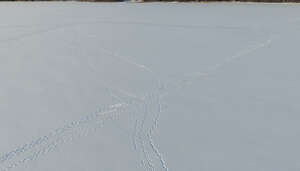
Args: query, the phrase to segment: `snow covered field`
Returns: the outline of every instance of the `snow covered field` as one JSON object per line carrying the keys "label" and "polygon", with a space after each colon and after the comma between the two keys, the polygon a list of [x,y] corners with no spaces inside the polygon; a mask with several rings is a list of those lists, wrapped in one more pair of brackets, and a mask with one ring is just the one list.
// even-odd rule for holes
{"label": "snow covered field", "polygon": [[112,3],[48,2],[0,2],[0,171],[190,171],[299,171],[300,167],[300,66],[300,5],[292,4],[218,3],[154,3],[146,4]]}

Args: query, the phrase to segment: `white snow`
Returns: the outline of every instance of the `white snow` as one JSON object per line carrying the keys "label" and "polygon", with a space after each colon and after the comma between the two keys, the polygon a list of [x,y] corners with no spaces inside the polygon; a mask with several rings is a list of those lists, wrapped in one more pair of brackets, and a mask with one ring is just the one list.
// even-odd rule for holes
{"label": "white snow", "polygon": [[296,4],[224,3],[100,3],[67,2],[0,2],[0,171],[163,171],[296,171],[300,169],[300,104],[300,66],[299,50],[300,34],[300,6]]}

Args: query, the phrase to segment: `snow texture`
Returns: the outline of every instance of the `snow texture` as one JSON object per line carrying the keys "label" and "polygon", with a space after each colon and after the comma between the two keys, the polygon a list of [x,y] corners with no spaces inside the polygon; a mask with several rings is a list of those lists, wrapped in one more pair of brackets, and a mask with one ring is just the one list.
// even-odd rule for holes
{"label": "snow texture", "polygon": [[231,3],[102,3],[65,2],[0,2],[0,171],[177,171],[300,171],[300,127],[299,123],[300,119],[300,82],[299,78],[300,6],[295,4]]}

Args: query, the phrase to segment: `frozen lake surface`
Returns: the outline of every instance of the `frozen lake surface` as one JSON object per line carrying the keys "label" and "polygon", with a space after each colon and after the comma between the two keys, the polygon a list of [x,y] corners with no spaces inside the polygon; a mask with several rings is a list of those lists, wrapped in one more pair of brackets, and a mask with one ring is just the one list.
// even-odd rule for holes
{"label": "frozen lake surface", "polygon": [[300,167],[300,66],[300,33],[300,6],[295,4],[217,3],[156,3],[142,4],[120,3],[41,2],[40,2],[0,2],[0,171],[164,171],[299,171]]}

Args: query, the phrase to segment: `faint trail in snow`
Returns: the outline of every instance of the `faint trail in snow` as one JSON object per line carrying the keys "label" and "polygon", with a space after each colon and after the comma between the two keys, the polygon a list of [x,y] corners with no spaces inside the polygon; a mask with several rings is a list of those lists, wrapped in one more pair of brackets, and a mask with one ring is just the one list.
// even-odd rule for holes
{"label": "faint trail in snow", "polygon": [[[144,135],[144,125],[146,121],[147,115],[148,113],[144,110],[146,110],[145,102],[142,102],[140,106],[137,111],[138,112],[139,112],[137,116],[139,119],[138,120],[139,126],[139,130],[135,139],[138,139],[139,141],[139,146],[143,157],[142,161],[142,165],[143,165],[145,170],[154,170],[154,167],[151,161],[150,162],[149,152],[146,150],[145,141],[143,137]],[[143,110],[138,110],[141,108]],[[138,116],[141,115],[140,117]]]}
{"label": "faint trail in snow", "polygon": [[[38,28],[44,27],[45,29],[30,32],[21,34],[21,35],[0,40],[0,44],[2,42],[8,43],[7,42],[20,40],[26,38],[35,36],[55,31],[62,29],[70,28],[82,25],[99,24],[112,24],[131,25],[140,26],[170,28],[191,29],[210,29],[215,28],[213,29],[232,30],[241,30],[250,29],[246,27],[239,27],[218,25],[214,26],[202,25],[185,25],[175,24],[155,23],[139,21],[115,21],[95,20],[97,21],[83,22],[73,22],[61,24],[54,24],[32,25],[0,25],[0,28],[26,28],[31,27],[29,28],[40,27]],[[149,72],[153,71],[149,68],[144,65],[136,63],[130,60],[123,56],[119,56],[117,53],[116,56],[123,60],[134,65],[138,66],[138,67],[148,71]]]}
{"label": "faint trail in snow", "polygon": [[223,63],[217,64],[211,69],[215,71],[217,70],[221,67],[222,67],[234,61],[250,54],[256,51],[266,47],[272,43],[273,42],[273,38],[270,38],[262,42],[257,44],[253,47],[248,48],[244,50],[238,52],[234,55],[226,59],[225,60]]}
{"label": "faint trail in snow", "polygon": [[120,61],[124,61],[123,62],[136,67],[144,71],[149,73],[150,74],[154,77],[156,82],[158,83],[161,82],[157,75],[150,67],[140,63],[136,62],[130,59],[133,57],[131,57],[125,56],[113,51],[103,48],[100,48],[99,46],[98,50],[99,50],[103,53],[110,56],[116,58],[114,59],[119,59]]}
{"label": "faint trail in snow", "polygon": [[73,23],[68,23],[64,24],[56,24],[48,25],[50,24],[44,25],[12,25],[14,26],[6,25],[1,27],[8,28],[16,28],[14,27],[21,28],[29,28],[27,27],[34,28],[44,28],[39,30],[34,31],[30,31],[17,36],[11,37],[4,39],[0,39],[0,43],[5,42],[5,43],[13,41],[15,41],[31,37],[47,33],[52,32],[57,30],[66,28],[71,27],[77,26],[79,24]]}
{"label": "faint trail in snow", "polygon": [[[116,115],[120,114],[119,111],[125,108],[126,104],[117,103],[117,104],[111,105],[105,108],[97,110],[96,112],[91,114],[84,117],[79,120],[71,122],[65,125],[50,132],[50,133],[30,142],[0,156],[0,171],[7,171],[12,169],[22,164],[36,159],[40,156],[49,152],[56,148],[60,144],[62,144],[73,140],[77,136],[83,136],[82,133],[84,134],[91,132],[89,126],[97,126],[97,121],[101,120],[103,122],[109,120],[114,119]],[[82,132],[84,129],[88,129],[87,132]]]}
{"label": "faint trail in snow", "polygon": [[146,131],[147,133],[148,129],[145,126],[147,119],[148,115],[151,114],[148,110],[152,108],[152,106],[148,105],[152,102],[148,102],[150,101],[152,96],[147,95],[144,97],[139,97],[138,99],[121,91],[121,95],[119,94],[112,93],[113,96],[118,100],[123,103],[129,104],[133,112],[135,112],[137,118],[135,121],[134,126],[134,130],[132,136],[133,145],[133,149],[137,151],[139,149],[141,153],[142,157],[141,164],[144,169],[144,170],[148,171],[149,170],[153,171],[155,170],[155,166],[153,162],[154,158],[149,151],[153,149],[151,148],[147,148],[149,142],[151,141],[147,139]]}
{"label": "faint trail in snow", "polygon": [[[133,65],[146,71],[152,74],[154,74],[154,71],[148,67],[144,65],[133,61],[134,60],[129,60],[129,58],[119,54],[116,52],[115,53],[111,53],[111,57],[112,56],[116,57],[125,62],[129,64]],[[108,50],[107,52],[109,52]]]}
{"label": "faint trail in snow", "polygon": [[158,148],[154,143],[151,133],[149,134],[148,135],[148,139],[149,137],[151,147],[153,151],[154,151],[156,155],[159,159],[163,169],[166,171],[167,171],[169,170],[165,161],[162,156],[162,155],[159,150]]}
{"label": "faint trail in snow", "polygon": [[126,97],[122,97],[119,95],[115,95],[118,100],[125,102],[123,103],[128,103],[132,104],[132,107],[134,112],[137,119],[135,120],[133,134],[132,133],[133,148],[135,151],[140,152],[142,157],[141,162],[141,164],[145,171],[149,171],[149,170],[153,171],[155,170],[155,166],[153,162],[154,159],[149,150],[153,150],[150,148],[148,148],[148,142],[149,142],[147,138],[146,133],[148,129],[145,126],[146,123],[148,119],[146,118],[151,114],[148,110],[152,108],[149,105],[149,94],[144,97],[139,99],[143,99],[141,102],[140,100],[136,101],[135,99],[129,99],[133,97],[131,97],[126,94],[122,95]]}
{"label": "faint trail in snow", "polygon": [[194,81],[202,78],[206,78],[208,77],[215,72],[224,67],[235,61],[253,53],[270,45],[274,40],[274,35],[273,37],[269,36],[270,37],[266,40],[258,43],[252,47],[247,48],[243,50],[241,50],[237,52],[233,55],[227,58],[222,62],[216,64],[209,67],[208,68],[206,72],[195,72],[184,75],[184,78],[182,79],[173,80],[172,82],[166,83],[167,85],[166,91],[162,92],[162,97],[165,97],[173,91],[177,91],[182,88],[186,86],[191,84]]}
{"label": "faint trail in snow", "polygon": [[58,26],[54,27],[51,27],[47,28],[34,31],[31,31],[27,33],[24,33],[20,35],[14,37],[10,37],[5,39],[0,39],[0,43],[4,42],[5,43],[11,42],[27,38],[42,34],[43,34],[54,31],[60,29],[61,29],[61,27],[57,27]]}
{"label": "faint trail in snow", "polygon": [[162,111],[162,106],[159,98],[161,97],[158,97],[158,110],[154,121],[147,135],[149,140],[149,142],[151,146],[151,148],[156,155],[160,162],[162,167],[165,171],[168,171],[169,170],[167,166],[166,162],[163,157],[157,146],[155,144],[153,138],[152,139],[155,129],[159,128],[158,127],[158,125],[160,114]]}
{"label": "faint trail in snow", "polygon": [[67,23],[64,25],[71,26],[83,25],[100,24],[120,25],[132,25],[136,27],[136,26],[151,27],[168,28],[187,29],[195,29],[197,30],[202,29],[211,30],[209,29],[226,30],[230,30],[230,31],[234,30],[238,31],[251,30],[256,30],[256,28],[252,28],[239,26],[232,26],[216,25],[210,26],[212,25],[194,25],[188,24],[190,25],[185,24],[169,23],[160,23],[141,21],[123,21],[103,20],[92,20],[94,21],[83,22],[79,22]]}
{"label": "faint trail in snow", "polygon": [[133,136],[133,142],[134,150],[137,150],[137,141],[136,143],[137,139],[136,141],[137,133],[138,120],[135,121]]}
{"label": "faint trail in snow", "polygon": [[103,53],[110,56],[120,60],[126,63],[134,66],[152,74],[154,74],[154,71],[148,67],[142,64],[135,62],[134,61],[129,59],[131,57],[127,57],[123,55],[118,54],[120,53],[114,52],[113,51],[103,48],[100,47],[96,50],[100,50]]}
{"label": "faint trail in snow", "polygon": [[[128,59],[130,57],[126,57],[113,52],[104,48],[98,47],[97,50],[99,50],[103,53],[112,57],[116,59],[118,59],[128,64],[132,65],[149,73],[153,75],[155,75],[155,73],[150,68],[138,63]],[[105,82],[102,82],[98,84],[100,84],[106,88],[111,95],[112,96],[116,98],[118,98],[113,92],[112,94],[112,89],[114,92],[118,92],[120,93],[136,100],[143,101],[143,97],[141,96],[135,95],[134,93],[124,90],[120,88],[113,88],[115,87]],[[96,67],[87,60],[87,64],[90,71],[97,75]],[[88,56],[93,55],[91,54],[84,54]],[[70,43],[69,46],[71,46]],[[120,97],[119,100],[121,100]],[[74,48],[76,48],[75,46]]]}
{"label": "faint trail in snow", "polygon": [[136,107],[136,115],[137,119],[135,123],[135,126],[133,134],[133,147],[136,151],[141,153],[142,158],[141,160],[141,164],[145,171],[158,169],[158,166],[155,165],[156,160],[160,164],[162,169],[168,170],[167,164],[163,158],[162,155],[157,146],[156,146],[152,137],[154,133],[154,129],[156,129],[158,125],[159,120],[159,116],[162,111],[161,102],[160,104],[159,95],[154,95],[152,92],[145,97],[143,102],[138,103]]}
{"label": "faint trail in snow", "polygon": [[148,170],[153,171],[155,170],[153,162],[152,163],[151,158],[149,153],[146,149],[146,146],[145,141],[142,140],[141,143],[143,144],[141,144],[143,153],[144,155],[144,159],[143,161],[147,160],[146,161],[146,165],[145,163],[146,167],[145,169],[146,171]]}

